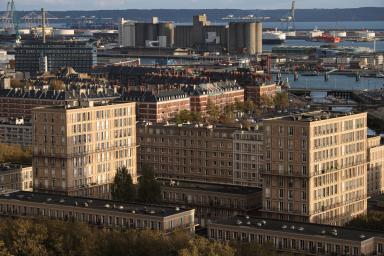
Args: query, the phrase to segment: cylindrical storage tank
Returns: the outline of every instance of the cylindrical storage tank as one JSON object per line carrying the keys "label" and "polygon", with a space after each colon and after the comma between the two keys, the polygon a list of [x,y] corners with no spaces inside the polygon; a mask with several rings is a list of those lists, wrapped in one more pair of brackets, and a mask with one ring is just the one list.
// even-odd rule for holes
{"label": "cylindrical storage tank", "polygon": [[147,23],[146,22],[145,30],[146,34],[145,41],[149,40],[152,41],[156,41],[157,39],[157,33],[156,28],[157,24]]}
{"label": "cylindrical storage tank", "polygon": [[146,29],[145,23],[142,23],[140,22],[135,24],[135,45],[139,47],[144,47],[145,45],[145,37],[146,33],[145,29]]}
{"label": "cylindrical storage tank", "polygon": [[236,53],[238,48],[237,43],[237,39],[236,41],[237,35],[237,23],[233,22],[232,21],[229,25],[229,48],[230,53]]}
{"label": "cylindrical storage tank", "polygon": [[263,50],[263,42],[262,44],[263,38],[262,39],[263,30],[262,23],[260,22],[256,22],[256,54],[262,54]]}
{"label": "cylindrical storage tank", "polygon": [[255,55],[256,53],[256,23],[254,22],[249,22],[251,23],[246,23],[245,28],[245,33],[246,43],[247,53],[251,55]]}
{"label": "cylindrical storage tank", "polygon": [[159,36],[165,36],[167,41],[167,43],[166,41],[167,47],[173,47],[174,43],[174,27],[173,23],[169,23],[171,22],[167,23],[160,23],[158,26],[159,32]]}
{"label": "cylindrical storage tank", "polygon": [[236,38],[235,36],[236,44],[236,52],[242,51],[245,47],[245,43],[244,39],[245,39],[244,33],[245,29],[244,23],[240,22],[236,24]]}

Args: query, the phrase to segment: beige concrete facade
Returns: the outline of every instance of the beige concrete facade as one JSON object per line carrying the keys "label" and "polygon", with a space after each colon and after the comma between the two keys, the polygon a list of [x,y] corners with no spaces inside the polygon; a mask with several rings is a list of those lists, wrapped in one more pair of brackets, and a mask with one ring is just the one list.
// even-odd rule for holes
{"label": "beige concrete facade", "polygon": [[367,114],[336,114],[321,112],[308,113],[268,119],[264,120],[265,142],[265,168],[263,172],[264,201],[263,214],[267,217],[288,220],[337,225],[342,225],[358,215],[366,213],[367,205],[367,181],[366,158],[367,152]]}
{"label": "beige concrete facade", "polygon": [[87,103],[80,102],[80,106],[65,106],[34,108],[33,113],[33,154],[34,186],[36,190],[62,193],[70,195],[97,197],[109,197],[109,186],[113,179],[117,168],[125,166],[135,182],[136,178],[136,128],[135,103],[121,103],[115,104],[95,103],[91,102]]}
{"label": "beige concrete facade", "polygon": [[264,132],[261,124],[253,127],[249,130],[239,130],[235,131],[234,136],[233,154],[234,176],[234,184],[243,186],[262,187],[262,181],[260,173],[264,167]]}
{"label": "beige concrete facade", "polygon": [[22,165],[16,164],[0,164],[0,191],[15,190],[32,191],[33,187],[32,166],[27,166],[23,167]]}
{"label": "beige concrete facade", "polygon": [[381,136],[375,136],[367,138],[367,190],[368,196],[373,196],[381,194],[384,192],[384,145],[381,144]]}
{"label": "beige concrete facade", "polygon": [[233,133],[237,128],[215,127],[203,125],[188,125],[160,124],[140,123],[138,126],[138,142],[140,146],[138,149],[138,158],[139,170],[142,165],[147,164],[153,167],[155,173],[158,177],[190,180],[232,184],[233,180]]}

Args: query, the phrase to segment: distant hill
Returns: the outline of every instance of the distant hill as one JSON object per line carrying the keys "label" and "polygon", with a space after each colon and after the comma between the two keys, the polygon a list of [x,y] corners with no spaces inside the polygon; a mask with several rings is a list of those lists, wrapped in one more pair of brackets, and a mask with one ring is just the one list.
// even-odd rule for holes
{"label": "distant hill", "polygon": [[[93,16],[101,18],[112,18],[117,20],[121,17],[134,20],[149,20],[153,16],[157,16],[163,21],[174,21],[178,23],[190,23],[192,20],[192,16],[201,13],[206,13],[210,21],[214,22],[218,22],[222,21],[222,18],[231,14],[235,16],[245,16],[251,14],[258,16],[270,17],[270,21],[279,21],[281,17],[286,16],[289,10],[280,9],[276,10],[251,10],[229,9],[155,9],[151,10],[143,9],[131,9],[127,10],[108,10],[86,11],[53,11],[48,13],[61,18],[66,16],[77,17],[85,16],[88,17]],[[362,8],[336,9],[300,9],[296,10],[296,21],[302,21],[306,22],[315,21],[384,21],[384,7],[366,7]],[[17,16],[22,16],[27,12],[18,12]]]}

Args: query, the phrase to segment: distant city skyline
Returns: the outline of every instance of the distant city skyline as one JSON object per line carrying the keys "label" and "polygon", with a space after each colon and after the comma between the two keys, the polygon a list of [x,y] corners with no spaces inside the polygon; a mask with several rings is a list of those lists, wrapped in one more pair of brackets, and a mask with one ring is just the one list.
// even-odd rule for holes
{"label": "distant city skyline", "polygon": [[[187,0],[183,1],[175,0],[151,1],[131,0],[44,0],[38,0],[34,1],[28,0],[15,0],[16,8],[18,10],[36,10],[42,7],[46,8],[48,10],[53,10],[57,11],[64,10],[100,10],[123,9],[212,9],[216,8],[225,9],[286,9],[290,8],[291,0],[271,1],[264,1],[256,0],[251,2],[248,0],[217,0],[213,1],[203,0]],[[298,9],[325,8],[343,8],[374,7],[384,7],[384,0],[367,0],[363,1],[359,0],[319,0],[300,0],[295,2]],[[0,2],[0,11],[5,9],[7,0]]]}

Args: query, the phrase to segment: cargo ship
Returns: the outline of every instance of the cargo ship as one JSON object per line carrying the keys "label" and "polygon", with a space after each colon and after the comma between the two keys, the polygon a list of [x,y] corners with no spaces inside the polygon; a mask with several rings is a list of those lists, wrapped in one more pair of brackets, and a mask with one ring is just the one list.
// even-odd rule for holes
{"label": "cargo ship", "polygon": [[267,31],[263,32],[263,44],[283,44],[286,40],[286,35],[284,32],[276,30],[272,31]]}
{"label": "cargo ship", "polygon": [[339,43],[341,42],[341,38],[340,37],[328,34],[324,34],[321,36],[312,38],[312,41],[316,41],[330,43]]}

